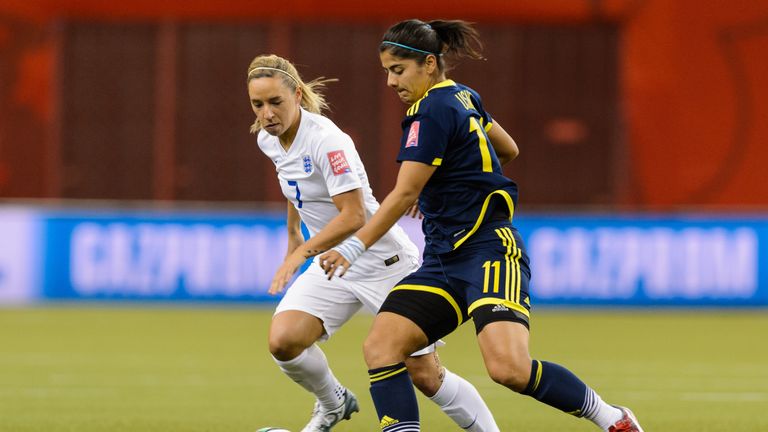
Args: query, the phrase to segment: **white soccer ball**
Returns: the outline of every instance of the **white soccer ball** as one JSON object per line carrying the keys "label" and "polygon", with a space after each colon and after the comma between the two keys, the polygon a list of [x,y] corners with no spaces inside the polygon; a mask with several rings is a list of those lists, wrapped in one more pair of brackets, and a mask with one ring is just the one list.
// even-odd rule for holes
{"label": "white soccer ball", "polygon": [[257,430],[256,432],[291,432],[286,429],[278,427],[265,427]]}

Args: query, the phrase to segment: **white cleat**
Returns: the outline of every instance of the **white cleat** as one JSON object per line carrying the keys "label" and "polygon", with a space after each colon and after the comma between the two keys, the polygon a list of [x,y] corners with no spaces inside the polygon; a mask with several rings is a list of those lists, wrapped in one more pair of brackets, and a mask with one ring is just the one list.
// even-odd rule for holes
{"label": "white cleat", "polygon": [[359,411],[358,401],[353,393],[347,389],[344,392],[344,402],[338,408],[328,411],[323,410],[318,401],[316,402],[309,422],[301,432],[327,432],[331,431],[333,427],[341,421],[350,419],[352,414]]}

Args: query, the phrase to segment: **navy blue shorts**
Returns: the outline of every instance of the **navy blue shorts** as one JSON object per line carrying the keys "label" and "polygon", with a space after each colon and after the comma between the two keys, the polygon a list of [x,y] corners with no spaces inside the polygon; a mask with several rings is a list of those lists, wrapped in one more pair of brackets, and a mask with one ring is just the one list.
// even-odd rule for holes
{"label": "navy blue shorts", "polygon": [[529,286],[530,274],[529,259],[525,251],[525,247],[519,234],[509,221],[497,221],[483,226],[456,250],[443,254],[425,254],[422,266],[395,286],[381,307],[380,311],[392,312],[414,321],[425,333],[431,343],[450,333],[470,317],[474,319],[477,332],[490,322],[499,321],[516,321],[528,326],[530,314]]}

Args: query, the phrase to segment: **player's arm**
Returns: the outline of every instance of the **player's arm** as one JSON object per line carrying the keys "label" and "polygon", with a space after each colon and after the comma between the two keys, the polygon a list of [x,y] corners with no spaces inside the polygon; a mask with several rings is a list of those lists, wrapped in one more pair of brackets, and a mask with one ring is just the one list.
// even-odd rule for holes
{"label": "player's arm", "polygon": [[[307,241],[297,246],[286,258],[274,276],[268,292],[274,294],[281,292],[291,279],[300,266],[309,258],[336,245],[352,234],[365,224],[365,213],[361,188],[334,195],[332,199],[339,212],[321,231]],[[295,215],[298,219],[298,213],[294,208]],[[289,209],[289,220],[291,218]]]}
{"label": "player's arm", "polygon": [[344,192],[333,196],[332,199],[339,212],[325,227],[303,245],[300,249],[302,256],[306,259],[335,246],[351,235],[365,224],[365,210],[363,200],[362,189],[355,189],[350,191]]}
{"label": "player's arm", "polygon": [[287,221],[288,241],[288,245],[286,253],[286,257],[290,255],[305,242],[301,228],[301,220],[297,210],[289,200],[287,203]]}
{"label": "player's arm", "polygon": [[[362,249],[360,253],[371,246],[383,236],[399,219],[417,198],[427,182],[438,167],[414,161],[403,161],[399,171],[395,187],[382,202],[380,208],[372,217],[349,241],[359,241]],[[345,258],[339,250],[334,249],[321,255],[319,260],[321,265],[331,279],[338,266],[342,266],[338,276],[342,276],[351,263]],[[348,245],[348,241],[338,247],[342,249]]]}
{"label": "player's arm", "polygon": [[519,153],[519,149],[514,140],[497,122],[494,122],[491,127],[487,132],[488,137],[492,145],[501,164],[503,165],[517,157]]}

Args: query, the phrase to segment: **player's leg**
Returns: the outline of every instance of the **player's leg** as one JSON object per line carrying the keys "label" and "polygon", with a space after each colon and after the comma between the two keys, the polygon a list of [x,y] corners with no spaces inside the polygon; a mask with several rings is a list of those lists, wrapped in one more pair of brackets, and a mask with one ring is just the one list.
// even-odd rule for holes
{"label": "player's leg", "polygon": [[531,359],[528,352],[528,329],[520,323],[498,321],[487,324],[478,334],[478,340],[485,364],[490,376],[494,381],[515,391],[532,397],[564,412],[580,417],[586,417],[604,430],[620,421],[624,415],[621,410],[605,403],[599,395],[568,369],[555,363]]}
{"label": "player's leg", "polygon": [[[437,257],[426,255],[422,267],[407,277],[391,291],[382,305],[364,345],[365,356],[371,380],[371,392],[383,431],[389,431],[401,424],[417,429],[419,424],[418,409],[411,379],[407,373],[404,361],[413,353],[433,343],[454,330],[467,319],[465,302],[456,299],[456,295],[447,288]],[[429,387],[430,392],[437,386],[433,382]],[[435,367],[433,373],[440,373]]]}
{"label": "player's leg", "polygon": [[279,367],[288,377],[314,395],[317,400],[312,416],[304,431],[317,431],[326,430],[358,410],[357,402],[353,394],[342,385],[333,374],[324,353],[315,342],[329,337],[349,319],[360,307],[360,303],[350,294],[342,281],[328,281],[321,270],[310,268],[300,276],[288,290],[278,306],[270,328],[269,339],[269,349]]}
{"label": "player's leg", "polygon": [[[436,344],[432,344],[427,347],[412,354],[405,362],[413,384],[432,401],[461,428],[471,432],[494,432],[499,430],[491,413],[485,402],[472,384],[442,366],[436,352]],[[365,306],[374,312],[378,311],[392,287],[419,268],[417,256],[410,257],[404,250],[401,255],[405,258],[397,264],[386,268],[389,277],[373,282],[369,279],[362,281],[355,287],[358,297]],[[447,313],[450,321],[455,321],[455,311],[451,308]]]}
{"label": "player's leg", "polygon": [[472,432],[498,432],[499,429],[490,410],[475,387],[471,383],[442,366],[436,351],[420,355],[413,355],[406,360],[408,371],[415,386],[434,403],[460,427],[464,430]]}
{"label": "player's leg", "polygon": [[339,390],[344,390],[331,371],[324,353],[316,343],[324,333],[322,322],[319,318],[303,311],[293,310],[286,310],[276,314],[273,318],[270,328],[269,337],[269,349],[275,361],[283,373],[311,393],[315,395],[321,406],[330,409],[337,407],[342,401],[339,396]]}
{"label": "player's leg", "polygon": [[[527,395],[567,413],[580,417],[586,417],[604,430],[616,425],[625,416],[625,412],[602,401],[599,395],[569,370],[555,363],[531,359],[529,352],[529,321],[528,282],[530,278],[530,271],[523,244],[516,230],[509,227],[501,227],[494,230],[504,249],[503,259],[498,257],[502,252],[492,247],[478,248],[473,255],[480,256],[479,250],[484,249],[482,259],[489,264],[483,268],[489,273],[495,268],[503,277],[486,274],[482,291],[475,291],[469,308],[476,326],[481,353],[490,376],[493,380],[515,391]],[[639,425],[634,429],[610,429],[618,431],[641,431]],[[498,281],[498,291],[493,281]]]}
{"label": "player's leg", "polygon": [[412,353],[428,344],[427,337],[416,324],[404,317],[391,312],[381,312],[375,317],[373,325],[363,345],[365,361],[369,369],[370,391],[376,410],[382,432],[392,431],[404,426],[409,431],[419,431],[419,414],[417,401],[413,386],[405,365],[405,359]]}

